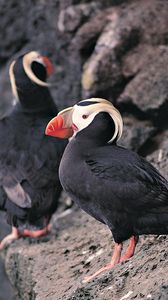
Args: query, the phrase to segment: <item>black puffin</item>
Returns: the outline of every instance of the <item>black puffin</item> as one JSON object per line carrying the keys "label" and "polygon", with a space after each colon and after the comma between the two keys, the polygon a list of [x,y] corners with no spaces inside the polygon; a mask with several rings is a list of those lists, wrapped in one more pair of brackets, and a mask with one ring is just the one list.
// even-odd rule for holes
{"label": "black puffin", "polygon": [[[146,234],[168,234],[168,182],[151,164],[134,152],[117,145],[117,141],[121,138],[123,125],[121,116],[118,110],[108,101],[100,98],[92,98],[79,102],[75,105],[60,112],[57,117],[53,118],[47,126],[45,134],[62,138],[72,136],[71,140],[65,150],[59,168],[59,175],[61,183],[64,189],[81,208],[99,221],[107,225],[111,231],[115,242],[113,255],[110,263],[96,272],[95,274],[85,278],[85,282],[89,281],[102,272],[111,268],[118,263],[133,256],[139,235]],[[126,239],[130,239],[129,245],[124,255],[121,257],[122,244]]]}
{"label": "black puffin", "polygon": [[49,221],[53,212],[57,209],[58,199],[62,189],[58,175],[58,169],[62,154],[66,144],[66,140],[55,139],[51,137],[47,137],[44,133],[45,128],[50,119],[58,112],[49,90],[46,80],[53,70],[52,64],[48,58],[41,55],[37,51],[33,51],[21,56],[12,62],[9,69],[10,79],[14,96],[19,100],[10,114],[0,121],[0,186],[1,192],[0,209],[6,211],[8,221],[12,226],[12,233],[3,239],[0,244],[1,249],[7,242],[22,236],[37,237],[47,233],[50,228]]}

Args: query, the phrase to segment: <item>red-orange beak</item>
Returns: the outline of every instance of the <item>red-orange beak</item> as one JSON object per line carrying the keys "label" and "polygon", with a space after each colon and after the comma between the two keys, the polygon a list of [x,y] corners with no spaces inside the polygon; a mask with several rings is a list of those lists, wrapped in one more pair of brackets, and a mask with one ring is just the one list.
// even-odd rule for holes
{"label": "red-orange beak", "polygon": [[47,128],[46,126],[45,134],[48,135],[61,138],[68,138],[72,136],[73,135],[72,122],[71,123],[72,108],[69,108],[62,111],[48,123]]}
{"label": "red-orange beak", "polygon": [[44,56],[42,56],[43,63],[45,64],[47,72],[47,75],[48,77],[52,75],[54,71],[54,67],[50,60],[49,61],[48,57]]}

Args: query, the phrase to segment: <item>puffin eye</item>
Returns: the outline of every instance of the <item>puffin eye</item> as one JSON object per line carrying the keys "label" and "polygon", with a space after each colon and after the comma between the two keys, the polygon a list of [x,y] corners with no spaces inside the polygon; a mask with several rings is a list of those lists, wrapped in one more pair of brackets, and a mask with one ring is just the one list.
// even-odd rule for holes
{"label": "puffin eye", "polygon": [[82,115],[82,118],[85,119],[89,116],[86,115]]}

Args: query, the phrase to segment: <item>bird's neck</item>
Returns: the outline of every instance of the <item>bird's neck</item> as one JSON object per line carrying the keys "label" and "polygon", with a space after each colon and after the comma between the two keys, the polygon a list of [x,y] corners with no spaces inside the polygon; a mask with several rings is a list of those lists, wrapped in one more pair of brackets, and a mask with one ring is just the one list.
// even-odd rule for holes
{"label": "bird's neck", "polygon": [[[77,136],[73,138],[72,139],[68,145],[68,152],[71,152],[71,158],[74,157],[74,160],[77,156],[80,157],[85,157],[95,150],[102,147],[110,145],[107,143],[103,143],[99,140],[77,138],[79,137]],[[116,145],[115,141],[112,145],[116,146]]]}
{"label": "bird's neck", "polygon": [[[99,137],[92,135],[91,137],[86,135],[85,133],[85,135],[81,132],[79,132],[74,139],[72,139],[77,146],[75,147],[78,147],[82,149],[92,149],[107,146],[109,145],[108,142],[109,139],[104,140],[104,137]],[[116,145],[116,140],[111,144]]]}
{"label": "bird's neck", "polygon": [[19,101],[21,105],[22,111],[26,113],[35,113],[42,112],[49,113],[52,115],[56,115],[58,112],[57,108],[54,102],[48,89],[49,88],[33,85],[33,83],[31,87],[17,88],[17,90]]}

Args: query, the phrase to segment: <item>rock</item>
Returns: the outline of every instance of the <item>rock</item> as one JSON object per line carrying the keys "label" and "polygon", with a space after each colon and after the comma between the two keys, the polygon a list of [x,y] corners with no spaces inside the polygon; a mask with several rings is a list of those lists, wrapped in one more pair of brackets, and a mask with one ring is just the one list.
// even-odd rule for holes
{"label": "rock", "polygon": [[[93,242],[96,246],[96,250],[95,248],[88,249],[92,244],[90,238],[83,239],[83,234],[86,234],[87,230],[94,233],[94,228],[93,223],[96,222],[92,219],[88,223],[88,216],[82,214],[78,211],[73,211],[70,216],[65,216],[65,218],[59,220],[58,237],[56,240],[53,236],[49,242],[39,244],[35,243],[31,245],[28,241],[20,240],[16,242],[8,249],[6,259],[6,269],[13,284],[17,287],[18,293],[18,299],[23,299],[28,300],[31,294],[32,299],[40,300],[49,298],[51,300],[67,299],[75,289],[81,285],[80,280],[88,268],[88,266],[83,265],[83,261],[92,254],[97,251],[99,241],[96,237]],[[100,229],[101,225],[97,224],[102,237],[108,234],[104,229],[106,227]],[[84,221],[85,226],[81,227],[81,220]],[[65,239],[67,233],[71,238]],[[83,250],[88,250],[87,253]],[[72,280],[73,277],[76,280]]]}
{"label": "rock", "polygon": [[126,54],[122,59],[122,72],[125,78],[130,78],[137,75],[143,68],[147,64],[152,61],[156,52],[160,49],[160,50],[163,49],[163,46],[156,46],[145,44],[141,44],[131,50],[127,53]]}
{"label": "rock", "polygon": [[[6,261],[6,266],[10,279],[17,288],[18,292],[17,299],[22,299],[26,300],[30,299],[40,300],[44,299],[57,300],[65,299],[66,300],[84,300],[88,299],[109,300],[124,299],[125,295],[129,295],[129,299],[134,299],[136,294],[137,299],[141,299],[142,293],[145,300],[149,294],[159,297],[167,292],[166,287],[168,283],[165,278],[165,273],[168,272],[167,253],[168,241],[166,237],[162,239],[156,238],[149,242],[149,235],[146,239],[142,236],[138,244],[134,257],[118,265],[112,270],[101,275],[91,282],[86,284],[81,283],[84,276],[90,274],[108,262],[111,257],[111,236],[106,226],[98,222],[80,210],[72,210],[71,215],[66,216],[59,221],[58,236],[56,239],[52,236],[49,241],[41,243],[34,242],[31,245],[31,240],[23,240],[17,241],[7,250]],[[84,262],[93,255],[93,259],[87,264]],[[97,254],[103,248],[103,253]],[[65,239],[68,234],[69,238]]]}
{"label": "rock", "polygon": [[168,67],[167,68],[168,62],[168,47],[158,47],[153,53],[152,58],[151,55],[148,61],[144,61],[144,65],[134,78],[127,85],[124,91],[119,98],[118,103],[123,104],[131,105],[132,104],[136,106],[139,110],[151,115],[149,116],[154,119],[158,124],[162,124],[167,123],[168,103],[167,99],[168,91],[168,81],[167,77]]}
{"label": "rock", "polygon": [[167,282],[162,284],[161,284],[155,292],[154,290],[151,294],[150,293],[146,299],[156,300],[160,299],[158,300],[167,300],[168,298],[168,286]]}
{"label": "rock", "polygon": [[83,62],[88,59],[91,54],[94,50],[95,44],[104,27],[106,24],[106,11],[101,11],[103,12],[100,12],[94,16],[89,20],[82,25],[77,31],[72,41],[71,46],[72,49],[76,49],[78,50],[81,56]]}
{"label": "rock", "polygon": [[[104,13],[104,19],[103,14],[94,19],[89,25],[88,30],[91,28],[95,28],[98,30],[94,32],[94,36],[91,36],[92,40],[98,38],[95,47],[93,47],[93,51],[90,57],[88,58],[83,66],[83,70],[81,82],[83,90],[83,97],[87,96],[88,97],[92,96],[99,92],[106,90],[109,86],[114,87],[117,83],[121,81],[121,73],[120,66],[116,58],[116,55],[114,50],[116,46],[119,42],[118,24],[118,17],[116,9],[112,13],[108,14],[108,12]],[[99,33],[98,28],[101,32],[102,30],[101,26],[100,29],[96,25],[97,21],[101,16],[102,20],[100,24],[104,27],[103,32],[99,38]]]}
{"label": "rock", "polygon": [[[168,7],[168,3],[162,0],[150,0],[144,1],[131,1],[126,5],[122,5],[107,10],[105,15],[106,25],[97,39],[89,57],[84,64],[81,82],[83,90],[83,95],[92,96],[98,93],[103,93],[109,97],[111,94],[111,99],[115,96],[117,97],[123,90],[127,82],[124,75],[122,67],[122,60],[126,53],[130,52],[138,45],[151,45],[151,47],[157,45],[163,45],[167,43],[165,38],[168,32],[168,20],[165,12]],[[96,17],[90,21],[90,28],[95,27]],[[158,26],[154,26],[157,22]],[[95,40],[96,38],[96,32],[95,34]]]}
{"label": "rock", "polygon": [[[0,12],[1,23],[0,24],[0,34],[1,46],[0,59],[1,63],[7,61],[9,57],[10,57],[16,52],[20,50],[27,41],[27,25],[28,17],[27,19],[30,9],[30,7],[34,1],[18,2],[15,0],[10,0],[8,1],[2,0],[0,6],[1,7]],[[24,17],[27,16],[26,18]]]}
{"label": "rock", "polygon": [[123,132],[121,139],[120,138],[119,143],[120,145],[133,150],[137,152],[140,148],[144,146],[144,145],[154,134],[156,130],[152,124],[148,121],[140,121],[135,118],[131,117],[124,117],[123,120],[124,125]]}
{"label": "rock", "polygon": [[165,131],[155,137],[155,142],[157,145],[157,149],[146,158],[160,171],[162,175],[168,179],[168,130]]}
{"label": "rock", "polygon": [[[33,289],[34,283],[31,276],[33,266],[34,262],[33,255],[31,256],[29,255],[30,251],[26,251],[26,254],[24,258],[23,257],[24,250],[23,247],[18,248],[18,251],[12,251],[12,247],[11,246],[10,253],[7,260],[6,261],[6,266],[7,274],[9,270],[15,269],[15,273],[10,271],[10,277],[9,275],[10,280],[17,290],[17,299],[23,299],[27,300],[32,299],[32,300],[36,299],[36,295]],[[21,243],[20,246],[24,246]],[[18,265],[20,265],[19,269]],[[31,250],[31,248],[28,249]]]}
{"label": "rock", "polygon": [[58,17],[58,29],[62,32],[73,32],[78,28],[80,27],[82,23],[87,21],[87,19],[91,17],[97,13],[100,9],[101,5],[100,6],[100,2],[92,2],[90,3],[83,4],[68,6],[66,9],[62,10],[61,11]]}
{"label": "rock", "polygon": [[0,299],[3,300],[14,300],[15,296],[14,298],[15,292],[13,288],[12,288],[8,278],[5,271],[4,263],[3,258],[2,260],[0,256],[0,278],[1,282]]}
{"label": "rock", "polygon": [[[14,296],[15,292],[13,288],[12,288],[8,278],[5,271],[4,261],[4,257],[0,255],[0,280],[1,284],[0,295],[0,299],[2,300],[6,300],[6,299],[10,300],[14,300]],[[9,225],[7,224],[6,219],[6,215],[4,212],[0,212],[0,241],[5,236],[10,233],[11,229]]]}

